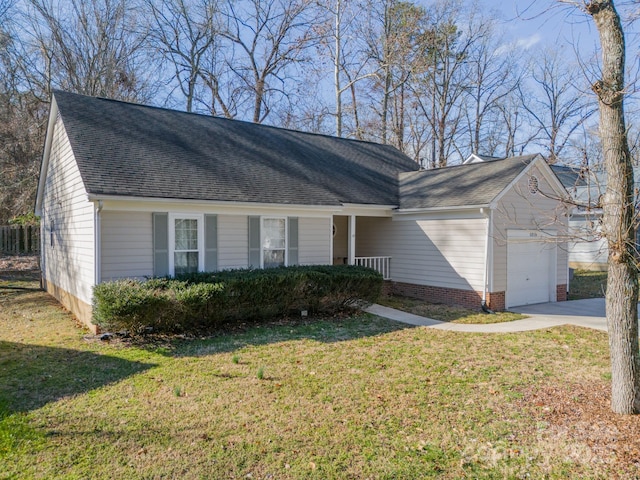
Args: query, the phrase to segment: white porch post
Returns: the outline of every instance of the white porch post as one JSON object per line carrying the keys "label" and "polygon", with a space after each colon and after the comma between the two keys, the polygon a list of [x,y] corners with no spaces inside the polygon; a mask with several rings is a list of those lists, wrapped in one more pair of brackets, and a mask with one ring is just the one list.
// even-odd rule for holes
{"label": "white porch post", "polygon": [[355,264],[356,226],[356,215],[349,215],[348,232],[348,264],[353,265]]}

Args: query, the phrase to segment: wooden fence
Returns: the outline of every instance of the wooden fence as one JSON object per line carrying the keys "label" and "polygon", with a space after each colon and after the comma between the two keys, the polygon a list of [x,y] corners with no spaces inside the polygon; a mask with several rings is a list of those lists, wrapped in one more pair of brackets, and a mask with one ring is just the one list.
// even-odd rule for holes
{"label": "wooden fence", "polygon": [[20,225],[12,225],[8,226],[0,226],[0,252],[7,254],[37,254],[40,250],[40,227],[31,225],[26,226]]}

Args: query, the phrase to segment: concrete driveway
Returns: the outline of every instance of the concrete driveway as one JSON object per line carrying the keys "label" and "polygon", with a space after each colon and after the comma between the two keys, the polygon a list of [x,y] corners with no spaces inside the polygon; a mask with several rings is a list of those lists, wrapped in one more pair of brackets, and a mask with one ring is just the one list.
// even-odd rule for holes
{"label": "concrete driveway", "polygon": [[607,331],[604,298],[590,299],[548,303],[509,308],[508,310],[528,315],[526,319],[509,322],[490,324],[458,324],[440,321],[411,314],[375,304],[365,309],[370,313],[397,321],[418,326],[424,326],[437,329],[453,331],[485,333],[503,333],[527,331],[548,328],[565,324],[570,324],[603,331]]}
{"label": "concrete driveway", "polygon": [[607,331],[607,326],[605,310],[605,298],[593,298],[587,299],[539,304],[510,308],[511,311],[528,315],[530,318],[526,320],[543,322],[550,321],[558,324],[570,324],[605,331]]}

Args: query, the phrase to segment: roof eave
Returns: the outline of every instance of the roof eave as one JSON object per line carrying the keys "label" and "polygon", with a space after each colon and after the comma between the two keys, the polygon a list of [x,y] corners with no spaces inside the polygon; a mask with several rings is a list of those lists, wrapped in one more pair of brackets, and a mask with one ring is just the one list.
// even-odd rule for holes
{"label": "roof eave", "polygon": [[415,208],[401,208],[395,211],[395,213],[400,215],[407,214],[428,213],[433,212],[439,212],[467,210],[481,210],[485,208],[489,208],[492,206],[489,204],[479,204],[477,205],[460,205],[452,206],[430,207],[425,208],[421,207]]}
{"label": "roof eave", "polygon": [[155,203],[159,205],[171,204],[190,205],[215,205],[245,207],[254,207],[259,206],[264,208],[283,209],[297,209],[330,210],[339,211],[343,209],[352,208],[377,210],[382,209],[392,210],[397,208],[397,205],[358,204],[350,203],[316,205],[308,204],[293,204],[250,202],[211,200],[185,199],[161,197],[149,197],[118,195],[97,194],[89,193],[87,197],[88,201],[93,202],[103,201],[118,202],[140,202]]}
{"label": "roof eave", "polygon": [[58,115],[58,106],[54,95],[52,95],[48,123],[42,160],[41,164],[37,190],[35,207],[34,211],[37,216],[42,216],[42,206],[44,190],[50,157],[56,120]]}

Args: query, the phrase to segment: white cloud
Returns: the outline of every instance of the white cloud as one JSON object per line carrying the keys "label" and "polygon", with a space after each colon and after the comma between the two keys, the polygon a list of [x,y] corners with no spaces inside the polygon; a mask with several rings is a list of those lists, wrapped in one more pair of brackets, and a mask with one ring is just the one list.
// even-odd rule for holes
{"label": "white cloud", "polygon": [[516,40],[516,47],[521,48],[527,50],[531,48],[542,41],[542,37],[539,33],[535,33],[527,37],[520,38]]}

